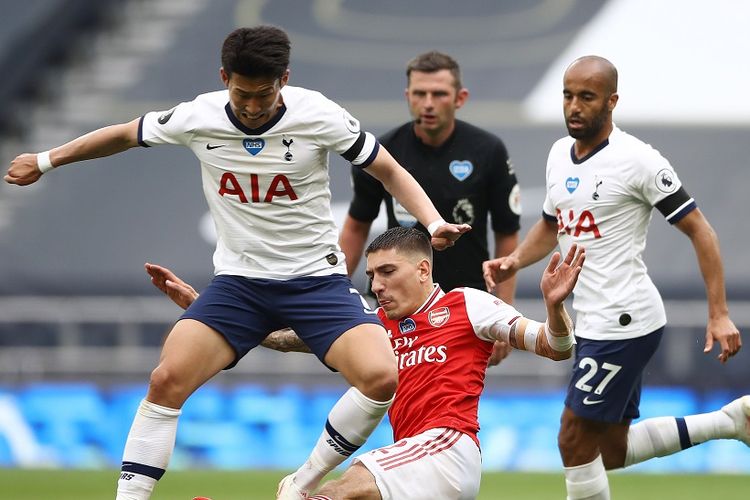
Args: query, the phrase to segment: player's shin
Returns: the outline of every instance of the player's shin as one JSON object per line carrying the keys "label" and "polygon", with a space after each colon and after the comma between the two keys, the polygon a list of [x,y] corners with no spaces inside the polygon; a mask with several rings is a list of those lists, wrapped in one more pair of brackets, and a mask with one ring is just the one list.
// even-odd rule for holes
{"label": "player's shin", "polygon": [[357,389],[352,387],[343,395],[330,412],[323,431],[313,451],[308,459],[294,474],[294,481],[303,491],[313,491],[325,475],[344,461],[362,445],[377,426],[393,401],[378,402],[366,397]]}
{"label": "player's shin", "polygon": [[567,494],[567,500],[610,500],[610,495],[608,481],[601,455],[598,455],[592,462],[574,467],[565,467],[565,474]]}
{"label": "player's shin", "polygon": [[156,483],[165,472],[174,447],[178,417],[182,411],[154,404],[144,399],[137,410],[124,450],[122,468],[118,483],[116,500],[145,500],[149,499]]}

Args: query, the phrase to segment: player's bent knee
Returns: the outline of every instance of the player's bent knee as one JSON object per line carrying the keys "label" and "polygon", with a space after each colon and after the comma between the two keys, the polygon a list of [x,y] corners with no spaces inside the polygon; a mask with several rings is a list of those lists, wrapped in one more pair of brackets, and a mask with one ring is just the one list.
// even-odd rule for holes
{"label": "player's bent knee", "polygon": [[378,401],[386,401],[391,399],[395,393],[398,382],[398,371],[397,362],[389,341],[382,326],[371,324],[362,324],[349,330],[340,336],[332,345],[325,357],[325,362],[340,371],[350,384],[355,387],[368,398]]}
{"label": "player's bent knee", "polygon": [[371,399],[378,401],[386,401],[391,399],[395,394],[398,383],[398,374],[396,369],[386,366],[369,369],[360,379],[354,386],[364,395]]}
{"label": "player's bent knee", "polygon": [[153,403],[173,408],[180,408],[190,394],[190,390],[177,374],[164,366],[160,365],[153,370],[150,378],[147,399]]}

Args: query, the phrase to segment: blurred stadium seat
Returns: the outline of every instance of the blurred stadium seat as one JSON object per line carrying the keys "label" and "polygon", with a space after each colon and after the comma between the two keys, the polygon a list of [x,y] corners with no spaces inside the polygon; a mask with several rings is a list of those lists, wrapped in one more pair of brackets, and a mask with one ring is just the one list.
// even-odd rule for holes
{"label": "blurred stadium seat", "polygon": [[220,421],[225,418],[227,397],[223,390],[218,386],[209,384],[200,388],[191,395],[183,406],[181,416],[181,420],[207,422]]}
{"label": "blurred stadium seat", "polygon": [[[293,468],[304,461],[318,438],[328,413],[343,391],[324,387],[306,388],[289,384],[275,389],[254,383],[226,387],[210,384],[196,392],[184,407],[178,430],[171,468],[201,467],[229,469],[252,468]],[[52,449],[52,464],[69,467],[115,467],[120,463],[123,446],[135,411],[147,389],[142,385],[120,385],[101,391],[91,383],[39,383],[21,389],[0,391],[0,396],[17,406],[40,445]],[[481,439],[484,469],[534,471],[559,470],[561,463],[557,449],[557,431],[564,398],[562,390],[546,390],[537,392],[491,391],[483,396],[480,407]],[[683,453],[637,465],[632,471],[671,472],[750,472],[750,449],[728,439],[696,446]],[[701,396],[686,388],[645,388],[643,396],[643,417],[678,415],[715,410],[735,396],[725,391]],[[386,417],[359,453],[393,443],[392,430]],[[8,467],[21,465],[13,453],[6,435],[0,430],[0,466]],[[39,453],[37,465],[51,464],[44,453]]]}
{"label": "blurred stadium seat", "polygon": [[18,403],[23,415],[35,431],[40,443],[48,446],[57,451],[56,460],[62,466],[87,466],[92,467],[101,466],[103,457],[102,449],[107,440],[107,408],[96,385],[87,383],[38,383],[21,390],[18,395]]}

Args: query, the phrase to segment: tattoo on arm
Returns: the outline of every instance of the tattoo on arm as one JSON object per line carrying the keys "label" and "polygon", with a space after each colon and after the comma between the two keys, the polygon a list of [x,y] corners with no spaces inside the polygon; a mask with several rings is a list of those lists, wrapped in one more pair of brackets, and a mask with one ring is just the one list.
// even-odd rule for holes
{"label": "tattoo on arm", "polygon": [[261,343],[261,346],[282,352],[295,352],[312,353],[308,346],[302,341],[292,329],[288,328],[284,328],[270,333]]}

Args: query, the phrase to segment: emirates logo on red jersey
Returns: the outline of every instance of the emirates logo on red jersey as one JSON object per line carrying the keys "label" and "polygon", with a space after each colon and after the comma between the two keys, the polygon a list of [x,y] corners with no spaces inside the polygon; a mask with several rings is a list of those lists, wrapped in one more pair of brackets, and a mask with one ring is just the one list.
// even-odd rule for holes
{"label": "emirates logo on red jersey", "polygon": [[445,324],[449,320],[450,316],[450,311],[448,307],[443,307],[430,311],[428,315],[428,320],[430,324],[434,327],[439,327]]}

